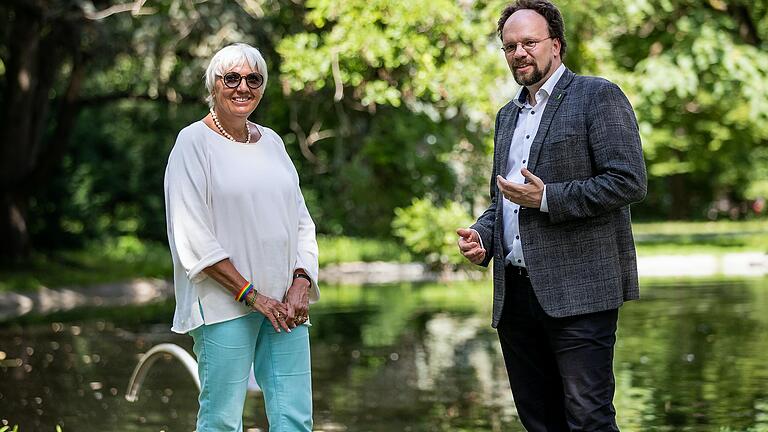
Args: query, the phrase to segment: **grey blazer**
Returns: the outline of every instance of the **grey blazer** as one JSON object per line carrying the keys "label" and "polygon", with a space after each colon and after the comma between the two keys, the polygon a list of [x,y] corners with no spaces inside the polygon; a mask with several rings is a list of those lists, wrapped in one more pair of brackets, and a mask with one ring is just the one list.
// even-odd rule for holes
{"label": "grey blazer", "polygon": [[[552,317],[564,317],[618,308],[625,301],[639,298],[636,255],[631,228],[629,204],[644,199],[647,189],[646,172],[636,118],[629,102],[617,85],[601,78],[577,76],[567,68],[554,88],[545,109],[539,129],[530,150],[528,169],[546,184],[548,214],[537,209],[521,208],[519,216],[521,241],[532,287],[545,312]],[[493,167],[490,184],[491,204],[472,227],[480,234],[486,250],[485,266],[494,258],[493,279],[494,286],[492,327],[498,326],[505,300],[505,286],[502,203],[495,179],[497,173],[506,174],[506,163],[519,110],[511,100],[496,114]]]}

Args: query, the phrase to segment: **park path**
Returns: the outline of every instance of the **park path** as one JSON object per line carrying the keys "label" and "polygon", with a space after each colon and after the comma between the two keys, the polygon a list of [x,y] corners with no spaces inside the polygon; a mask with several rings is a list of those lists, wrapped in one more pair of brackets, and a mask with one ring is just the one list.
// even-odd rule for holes
{"label": "park path", "polygon": [[[139,305],[173,298],[173,288],[170,281],[159,279],[137,279],[131,281],[102,284],[86,287],[67,287],[52,289],[44,287],[35,292],[15,293],[0,293],[0,323],[29,313],[44,314],[69,310],[80,307]],[[638,258],[638,271],[641,278],[712,277],[768,277],[768,254],[752,252],[717,255],[700,254],[692,255],[666,255],[642,256]],[[433,273],[420,263],[403,264],[384,262],[367,263],[346,263],[322,268],[320,278],[322,284],[370,284],[481,279],[487,276],[486,272]]]}

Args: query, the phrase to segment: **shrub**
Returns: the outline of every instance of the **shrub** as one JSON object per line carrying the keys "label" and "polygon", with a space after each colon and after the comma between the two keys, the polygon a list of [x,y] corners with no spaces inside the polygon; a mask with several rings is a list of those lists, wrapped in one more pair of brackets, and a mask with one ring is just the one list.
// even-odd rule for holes
{"label": "shrub", "polygon": [[433,268],[468,266],[468,261],[458,252],[456,229],[469,226],[473,221],[471,215],[458,203],[449,201],[440,206],[435,206],[430,200],[423,198],[413,200],[409,207],[396,209],[392,226],[395,235],[403,239],[404,243],[414,255]]}

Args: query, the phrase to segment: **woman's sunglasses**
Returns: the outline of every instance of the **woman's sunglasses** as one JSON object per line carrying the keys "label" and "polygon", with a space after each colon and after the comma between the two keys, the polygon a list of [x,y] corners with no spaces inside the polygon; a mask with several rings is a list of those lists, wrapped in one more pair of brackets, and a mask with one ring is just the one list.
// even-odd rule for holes
{"label": "woman's sunglasses", "polygon": [[247,86],[251,89],[257,89],[263,84],[264,80],[263,76],[256,72],[250,73],[243,76],[236,72],[228,72],[221,77],[225,86],[232,89],[239,87],[242,80],[245,79]]}

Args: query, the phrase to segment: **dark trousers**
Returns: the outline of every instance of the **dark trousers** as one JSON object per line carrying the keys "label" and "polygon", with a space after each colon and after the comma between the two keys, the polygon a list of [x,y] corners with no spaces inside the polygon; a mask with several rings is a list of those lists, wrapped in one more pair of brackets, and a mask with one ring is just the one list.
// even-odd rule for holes
{"label": "dark trousers", "polygon": [[618,431],[613,403],[615,383],[612,367],[618,309],[563,318],[552,318],[543,311],[527,278],[507,271],[507,288],[503,313],[497,328],[513,395],[519,416],[526,429],[531,432],[574,431]]}

